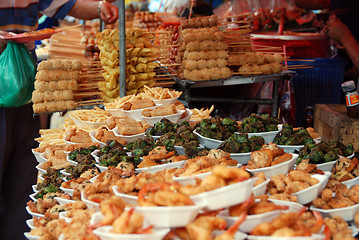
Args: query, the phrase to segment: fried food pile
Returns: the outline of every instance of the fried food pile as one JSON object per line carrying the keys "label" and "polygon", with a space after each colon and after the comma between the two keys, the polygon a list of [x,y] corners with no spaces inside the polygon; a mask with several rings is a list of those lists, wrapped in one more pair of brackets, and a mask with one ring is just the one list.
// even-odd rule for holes
{"label": "fried food pile", "polygon": [[313,201],[313,205],[318,208],[325,209],[330,209],[347,207],[352,206],[359,203],[359,185],[355,185],[353,186],[349,189],[344,185],[338,185],[338,187],[335,192],[328,188],[323,189],[321,196]]}
{"label": "fried food pile", "polygon": [[107,120],[106,124],[107,128],[112,129],[116,128],[117,127],[118,132],[122,135],[126,135],[126,136],[139,134],[145,132],[149,126],[147,122],[143,121],[137,121],[133,119],[131,119],[127,117],[111,117]]}
{"label": "fried food pile", "polygon": [[82,63],[77,60],[68,60],[52,59],[50,60],[42,61],[38,66],[35,84],[35,90],[32,95],[33,109],[35,113],[40,113],[62,111],[75,109],[78,105],[74,97],[74,91],[78,89],[78,81],[80,74],[79,72],[82,67]]}
{"label": "fried food pile", "polygon": [[217,23],[217,17],[213,15],[214,16],[209,17],[195,18],[187,20],[183,20],[179,28],[179,37],[177,41],[179,47],[178,49],[177,62],[182,64],[179,70],[180,76],[181,78],[194,81],[209,80],[228,78],[232,76],[231,70],[227,67],[228,49],[228,45],[224,39],[224,34],[216,27]]}
{"label": "fried food pile", "polygon": [[[155,83],[153,79],[155,75],[154,69],[160,65],[155,61],[158,57],[158,51],[155,47],[154,49],[148,38],[151,36],[146,36],[142,30],[136,29],[126,29],[126,95],[134,94],[143,91],[143,86],[146,85],[152,87]],[[109,102],[113,101],[119,94],[119,34],[118,29],[106,29],[96,35],[99,46],[101,63],[105,72],[103,75],[105,82],[99,82],[99,89],[103,92],[102,96],[105,101]]]}
{"label": "fried food pile", "polygon": [[283,65],[285,58],[282,54],[278,53],[269,53],[251,52],[247,52],[242,54],[234,54],[229,56],[228,60],[228,64],[232,66],[240,66],[238,72],[242,75],[250,75],[269,74],[273,74],[282,72],[284,68]]}
{"label": "fried food pile", "polygon": [[357,158],[350,159],[345,157],[341,157],[336,163],[333,168],[331,178],[342,182],[348,180],[353,179],[359,176],[359,166],[358,162],[359,162]]}
{"label": "fried food pile", "polygon": [[255,151],[251,153],[251,158],[247,164],[247,168],[251,169],[255,169],[268,167],[272,166],[288,161],[292,158],[292,154],[288,153],[284,153],[284,150],[280,148],[275,144],[274,143],[270,143],[262,146],[263,147],[259,150]]}
{"label": "fried food pile", "polygon": [[272,176],[270,181],[267,187],[268,192],[272,195],[280,194],[284,193],[285,194],[290,194],[295,193],[302,190],[319,183],[319,180],[311,176],[311,174],[298,170],[293,170],[286,174],[287,175],[281,174]]}
{"label": "fried food pile", "polygon": [[153,109],[147,109],[143,110],[142,115],[145,117],[151,117],[166,116],[176,114],[177,112],[176,106],[173,104],[169,105],[164,105],[158,106]]}

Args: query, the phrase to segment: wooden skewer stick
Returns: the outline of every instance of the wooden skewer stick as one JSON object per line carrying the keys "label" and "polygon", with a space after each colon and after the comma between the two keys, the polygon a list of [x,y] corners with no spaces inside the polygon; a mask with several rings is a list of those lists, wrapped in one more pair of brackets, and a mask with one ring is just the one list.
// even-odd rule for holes
{"label": "wooden skewer stick", "polygon": [[253,13],[242,13],[244,14],[232,15],[227,17],[221,18],[217,18],[220,19],[226,19],[234,17],[239,17],[251,15]]}
{"label": "wooden skewer stick", "polygon": [[244,73],[240,72],[233,72],[233,75],[241,75],[245,76],[252,75],[260,75],[264,73],[262,72],[242,72]]}
{"label": "wooden skewer stick", "polygon": [[296,61],[311,62],[315,62],[315,60],[311,59],[291,59],[289,56],[288,59],[290,61]]}
{"label": "wooden skewer stick", "polygon": [[218,24],[223,25],[224,25],[236,23],[249,23],[247,24],[251,23],[247,20],[240,20],[236,21],[223,21]]}
{"label": "wooden skewer stick", "polygon": [[299,67],[290,68],[292,67],[288,66],[288,68],[288,69],[292,70],[301,69],[307,69],[314,68],[314,66]]}
{"label": "wooden skewer stick", "polygon": [[233,28],[234,31],[238,29],[238,30],[243,28],[247,28],[245,29],[249,28],[248,29],[252,26],[248,24],[249,25],[244,25],[236,26],[232,28],[227,28],[224,30],[232,30]]}

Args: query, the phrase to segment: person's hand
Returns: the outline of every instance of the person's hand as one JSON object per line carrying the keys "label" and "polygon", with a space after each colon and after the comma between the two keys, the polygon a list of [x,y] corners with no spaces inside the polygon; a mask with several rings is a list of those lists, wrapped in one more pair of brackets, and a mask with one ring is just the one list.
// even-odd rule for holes
{"label": "person's hand", "polygon": [[326,25],[323,30],[325,31],[330,38],[342,44],[343,43],[343,39],[347,38],[351,33],[348,27],[344,24],[334,15],[333,14],[327,22]]}
{"label": "person's hand", "polygon": [[115,22],[118,18],[118,8],[112,4],[104,0],[101,6],[100,13],[100,18],[106,23],[110,24]]}

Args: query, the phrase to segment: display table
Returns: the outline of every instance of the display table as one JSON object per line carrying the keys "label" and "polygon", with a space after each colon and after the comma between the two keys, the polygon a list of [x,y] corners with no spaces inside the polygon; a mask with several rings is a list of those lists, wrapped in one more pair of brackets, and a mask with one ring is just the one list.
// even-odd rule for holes
{"label": "display table", "polygon": [[[291,79],[291,75],[295,72],[290,71],[286,71],[279,74],[268,75],[250,76],[246,77],[242,76],[233,76],[228,79],[215,80],[203,81],[192,81],[175,78],[175,80],[179,85],[184,94],[184,100],[190,104],[190,102],[204,102],[213,101],[223,103],[240,103],[259,104],[272,105],[272,116],[276,118],[278,114],[279,98],[278,90],[279,88],[279,81],[283,79]],[[219,87],[235,85],[239,85],[256,83],[263,82],[268,82],[273,80],[272,98],[268,99],[256,98],[247,99],[231,98],[210,98],[205,96],[201,97],[196,97],[191,95],[191,89],[198,88]]]}

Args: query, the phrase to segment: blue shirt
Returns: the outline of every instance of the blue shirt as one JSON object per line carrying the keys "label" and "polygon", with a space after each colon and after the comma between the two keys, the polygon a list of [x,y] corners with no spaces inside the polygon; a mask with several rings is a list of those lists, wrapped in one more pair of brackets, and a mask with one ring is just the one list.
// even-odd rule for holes
{"label": "blue shirt", "polygon": [[74,5],[77,0],[0,0],[0,31],[24,32],[33,31],[37,29],[38,19],[38,13],[40,13],[55,18],[59,19],[63,19]]}

